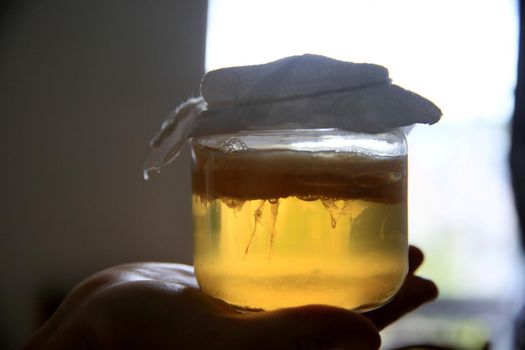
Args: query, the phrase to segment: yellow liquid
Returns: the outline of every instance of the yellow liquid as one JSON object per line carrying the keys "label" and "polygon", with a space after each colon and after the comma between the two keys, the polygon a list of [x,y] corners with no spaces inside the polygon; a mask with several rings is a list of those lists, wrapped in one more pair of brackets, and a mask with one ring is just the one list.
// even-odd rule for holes
{"label": "yellow liquid", "polygon": [[210,296],[221,299],[241,309],[252,310],[266,310],[310,304],[325,304],[361,311],[373,309],[385,303],[397,292],[407,272],[407,238],[406,199],[394,203],[369,201],[362,199],[334,199],[315,197],[290,197],[274,199],[242,199],[222,198],[206,199],[194,191],[193,205],[195,248],[195,271],[201,289]]}

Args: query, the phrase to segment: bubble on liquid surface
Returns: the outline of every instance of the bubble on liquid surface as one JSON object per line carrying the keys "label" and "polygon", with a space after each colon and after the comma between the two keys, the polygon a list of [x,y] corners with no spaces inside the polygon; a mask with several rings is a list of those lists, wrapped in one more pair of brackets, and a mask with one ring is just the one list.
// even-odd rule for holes
{"label": "bubble on liquid surface", "polygon": [[227,153],[234,153],[247,150],[248,148],[246,144],[241,140],[237,138],[233,137],[227,140],[219,146],[219,150],[222,152]]}

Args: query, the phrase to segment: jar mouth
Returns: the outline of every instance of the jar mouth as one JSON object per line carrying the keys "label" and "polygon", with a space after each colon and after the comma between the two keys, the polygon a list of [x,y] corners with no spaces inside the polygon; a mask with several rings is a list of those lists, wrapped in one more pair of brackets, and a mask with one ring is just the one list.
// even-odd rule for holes
{"label": "jar mouth", "polygon": [[220,134],[193,138],[192,143],[208,148],[228,153],[259,151],[276,151],[319,152],[348,153],[374,157],[397,157],[406,155],[407,151],[406,142],[404,131],[400,128],[393,129],[382,133],[370,133],[356,132],[333,128],[314,128],[310,129],[298,128],[291,129],[287,128],[274,128],[270,129],[258,129],[241,131],[234,133]]}

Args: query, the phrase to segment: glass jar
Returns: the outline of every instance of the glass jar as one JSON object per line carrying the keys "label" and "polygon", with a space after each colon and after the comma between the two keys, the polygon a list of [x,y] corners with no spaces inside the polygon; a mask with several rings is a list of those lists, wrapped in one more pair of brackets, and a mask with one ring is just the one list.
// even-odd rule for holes
{"label": "glass jar", "polygon": [[389,301],[400,288],[408,269],[407,216],[407,150],[404,132],[400,128],[378,134],[357,133],[336,129],[252,130],[192,139],[192,198],[195,248],[194,255],[195,273],[201,289],[210,296],[220,299],[242,310],[266,310],[310,304],[325,304],[363,312],[379,307]]}

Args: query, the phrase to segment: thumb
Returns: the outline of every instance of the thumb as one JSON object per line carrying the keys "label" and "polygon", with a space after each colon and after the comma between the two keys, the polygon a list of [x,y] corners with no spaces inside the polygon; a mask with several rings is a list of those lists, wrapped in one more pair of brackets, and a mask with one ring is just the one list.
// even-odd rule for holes
{"label": "thumb", "polygon": [[286,349],[308,350],[327,349],[344,349],[377,350],[380,345],[380,339],[378,331],[368,319],[356,313],[339,308],[320,305],[309,305],[300,307],[283,309],[275,311],[240,315],[238,317],[235,348],[264,349],[273,349],[277,350]]}

